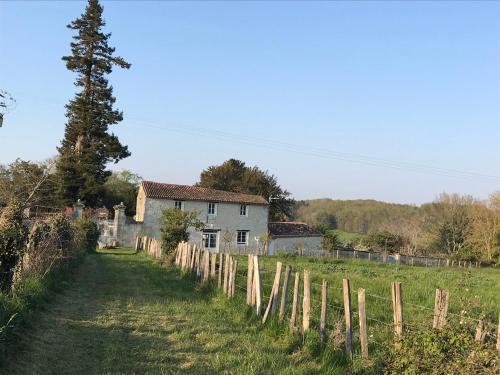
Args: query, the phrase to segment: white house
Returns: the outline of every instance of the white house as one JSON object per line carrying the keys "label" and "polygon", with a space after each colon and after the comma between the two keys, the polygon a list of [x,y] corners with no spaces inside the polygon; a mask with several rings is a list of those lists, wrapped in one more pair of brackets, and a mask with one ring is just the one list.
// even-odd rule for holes
{"label": "white house", "polygon": [[190,241],[213,251],[228,249],[243,248],[256,251],[259,247],[259,239],[267,233],[269,203],[261,196],[236,193],[193,186],[168,184],[148,181],[143,181],[140,186],[137,198],[135,222],[141,226],[140,233],[147,236],[160,238],[160,226],[159,219],[163,210],[167,208],[175,208],[187,211],[198,211],[198,219],[204,223],[205,228],[197,232],[194,228],[190,228]]}
{"label": "white house", "polygon": [[114,207],[115,215],[113,220],[101,223],[100,243],[130,247],[134,245],[136,236],[146,236],[160,239],[160,218],[164,209],[169,208],[198,212],[198,219],[205,224],[202,230],[189,229],[189,241],[212,251],[231,251],[240,250],[245,253],[263,253],[265,249],[265,239],[269,239],[268,250],[271,255],[281,251],[296,252],[298,247],[315,250],[321,248],[322,236],[304,223],[289,222],[269,223],[269,203],[261,196],[237,193],[192,186],[143,181],[139,188],[136,203],[136,214],[134,218],[125,217],[125,206],[121,204]]}

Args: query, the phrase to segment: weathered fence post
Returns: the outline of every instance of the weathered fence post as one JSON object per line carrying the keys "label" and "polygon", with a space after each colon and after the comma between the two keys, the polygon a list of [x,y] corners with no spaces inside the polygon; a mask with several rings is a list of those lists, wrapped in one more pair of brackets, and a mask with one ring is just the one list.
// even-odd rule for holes
{"label": "weathered fence post", "polygon": [[288,297],[288,290],[289,282],[291,271],[291,267],[287,265],[285,272],[282,290],[282,293],[281,297],[279,315],[279,321],[283,321],[286,310],[286,306]]}
{"label": "weathered fence post", "polygon": [[322,286],[321,312],[320,319],[320,332],[319,330],[320,338],[320,342],[321,346],[323,346],[325,342],[325,330],[326,326],[327,310],[327,294],[328,284],[327,280],[323,279]]}
{"label": "weathered fence post", "polygon": [[392,292],[393,315],[394,327],[394,332],[396,337],[401,337],[403,330],[403,316],[402,303],[401,286],[401,282],[393,282],[391,286]]}
{"label": "weathered fence post", "polygon": [[204,254],[204,261],[203,280],[204,282],[208,282],[210,271],[210,253],[207,251],[205,251]]}
{"label": "weathered fence post", "polygon": [[213,278],[215,278],[216,272],[216,266],[217,254],[215,253],[211,253],[211,275],[209,275]]}
{"label": "weathered fence post", "polygon": [[345,342],[346,350],[346,354],[352,359],[352,317],[351,304],[350,287],[350,283],[348,279],[343,279],[343,295],[344,309],[346,332]]}
{"label": "weathered fence post", "polygon": [[270,293],[268,305],[265,311],[262,322],[265,323],[270,313],[273,314],[275,311],[276,306],[279,292],[279,286],[282,266],[282,262],[277,262],[276,265],[276,271],[274,280],[271,292]]}
{"label": "weathered fence post", "polygon": [[500,315],[499,313],[499,318],[497,330],[497,338],[496,347],[497,351],[500,351]]}
{"label": "weathered fence post", "polygon": [[247,305],[251,305],[252,303],[252,294],[253,274],[253,255],[248,255],[247,272],[247,288],[246,286],[247,292],[246,301]]}
{"label": "weathered fence post", "polygon": [[229,271],[230,255],[228,254],[225,255],[224,269],[224,273],[223,290],[224,294],[227,294],[227,287],[228,285]]}
{"label": "weathered fence post", "polygon": [[[256,294],[255,279],[254,274],[255,276],[254,266],[253,264],[252,269],[252,275],[251,294],[251,304],[252,306],[256,306]],[[252,264],[253,262],[253,257],[252,259]]]}
{"label": "weathered fence post", "polygon": [[196,261],[197,267],[196,272],[197,270],[197,276],[199,277],[201,276],[202,268],[202,249],[200,248],[201,249],[196,248]]}
{"label": "weathered fence post", "polygon": [[296,271],[295,276],[293,295],[292,304],[292,309],[290,321],[290,327],[293,331],[296,327],[297,319],[297,314],[298,296],[300,277],[300,273]]}
{"label": "weathered fence post", "polygon": [[475,340],[483,343],[487,333],[487,323],[485,319],[482,319],[478,321],[478,326],[477,324],[476,331]]}
{"label": "weathered fence post", "polygon": [[362,357],[364,360],[368,360],[368,343],[367,332],[366,317],[365,294],[365,289],[359,287],[358,292],[358,307],[359,317],[360,337]]}
{"label": "weathered fence post", "polygon": [[442,328],[446,325],[446,321],[449,299],[449,291],[445,289],[436,289],[435,300],[434,317],[433,324],[433,328],[438,329]]}
{"label": "weathered fence post", "polygon": [[219,261],[218,278],[218,288],[220,289],[222,285],[222,281],[223,263],[223,254],[221,253],[219,253]]}
{"label": "weathered fence post", "polygon": [[259,261],[258,256],[254,256],[254,285],[255,289],[256,307],[256,312],[258,316],[260,316],[262,307],[261,291],[260,272]]}
{"label": "weathered fence post", "polygon": [[310,275],[309,271],[305,270],[304,271],[304,275],[303,288],[304,286],[303,295],[303,331],[304,333],[308,331],[310,326],[310,305],[311,307],[310,298]]}
{"label": "weathered fence post", "polygon": [[237,268],[238,262],[237,260],[233,260],[233,265],[232,280],[231,284],[230,297],[233,298],[235,293],[236,282]]}
{"label": "weathered fence post", "polygon": [[230,296],[230,295],[232,287],[231,282],[232,284],[232,275],[234,271],[233,266],[233,264],[234,260],[232,256],[229,257],[228,272],[228,280],[226,290],[226,294],[229,298]]}
{"label": "weathered fence post", "polygon": [[136,237],[135,247],[135,251],[138,251],[139,249],[139,237]]}

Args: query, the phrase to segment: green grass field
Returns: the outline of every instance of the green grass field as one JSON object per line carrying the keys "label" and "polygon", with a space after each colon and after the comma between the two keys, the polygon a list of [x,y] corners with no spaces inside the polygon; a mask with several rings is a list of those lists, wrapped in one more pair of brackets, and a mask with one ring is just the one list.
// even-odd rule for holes
{"label": "green grass field", "polygon": [[[338,260],[327,258],[309,258],[295,256],[261,257],[261,264],[265,296],[269,295],[274,275],[276,261],[281,261],[284,265],[290,265],[294,271],[302,272],[305,268],[310,271],[312,287],[312,313],[313,327],[319,327],[321,296],[321,284],[323,279],[329,280],[328,305],[330,322],[343,320],[342,278],[350,279],[355,332],[355,350],[359,351],[359,343],[356,336],[358,324],[356,313],[357,309],[357,288],[364,288],[366,293],[366,309],[370,350],[376,355],[382,353],[392,335],[392,315],[391,282],[398,281],[402,283],[404,325],[419,328],[432,327],[435,292],[436,288],[448,289],[450,293],[450,300],[448,320],[454,324],[466,324],[475,325],[478,319],[485,316],[491,320],[490,331],[494,335],[500,311],[500,270],[488,268],[480,269],[432,268],[391,265],[363,260]],[[245,283],[247,258],[240,257],[241,267],[238,284]]]}
{"label": "green grass field", "polygon": [[[481,310],[496,318],[500,305],[500,271],[491,269],[472,270],[399,267],[357,260],[341,261],[292,257],[261,257],[264,295],[268,297],[277,259],[297,270],[310,269],[313,285],[313,321],[311,333],[304,338],[299,334],[292,334],[286,325],[281,325],[273,319],[264,325],[245,304],[245,279],[246,257],[238,257],[240,266],[235,299],[229,301],[212,286],[200,286],[190,275],[183,275],[176,269],[164,266],[145,255],[126,249],[121,249],[89,255],[63,290],[54,297],[38,312],[29,326],[19,333],[15,351],[9,352],[5,367],[0,369],[0,373],[11,374],[214,374],[343,374],[362,369],[357,354],[352,368],[347,362],[342,349],[336,350],[330,345],[324,350],[319,347],[316,330],[319,313],[319,285],[324,277],[330,282],[330,323],[341,318],[341,279],[347,277],[351,280],[353,293],[353,310],[357,308],[355,292],[359,286],[366,288],[368,322],[372,357],[379,358],[390,330],[391,317],[390,281],[403,282],[404,317],[411,324],[432,324],[432,311],[409,306],[408,302],[432,308],[436,286],[450,288],[451,300],[450,312],[458,313],[463,309],[461,299],[472,302],[467,313],[475,317]],[[356,353],[359,345],[355,336]]]}

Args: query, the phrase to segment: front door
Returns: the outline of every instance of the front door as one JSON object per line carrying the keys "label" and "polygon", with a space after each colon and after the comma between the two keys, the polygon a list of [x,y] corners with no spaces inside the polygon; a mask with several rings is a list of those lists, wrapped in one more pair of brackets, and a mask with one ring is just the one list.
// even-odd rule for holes
{"label": "front door", "polygon": [[217,232],[203,232],[203,245],[205,249],[212,251],[216,251],[217,247]]}

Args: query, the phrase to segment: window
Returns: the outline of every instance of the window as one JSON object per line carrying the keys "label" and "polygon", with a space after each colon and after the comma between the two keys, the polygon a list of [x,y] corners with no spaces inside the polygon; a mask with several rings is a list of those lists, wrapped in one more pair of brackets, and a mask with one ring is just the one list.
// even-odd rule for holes
{"label": "window", "polygon": [[217,233],[213,233],[209,232],[210,233],[203,233],[203,239],[204,247],[208,249],[215,249],[217,245]]}
{"label": "window", "polygon": [[176,201],[174,202],[175,208],[176,209],[182,210],[182,201]]}
{"label": "window", "polygon": [[241,206],[240,204],[240,216],[247,216],[247,205],[242,204]]}
{"label": "window", "polygon": [[208,204],[208,215],[217,215],[217,207],[216,203],[211,202],[209,203]]}
{"label": "window", "polygon": [[237,231],[237,244],[242,245],[246,245],[248,240],[248,231]]}

